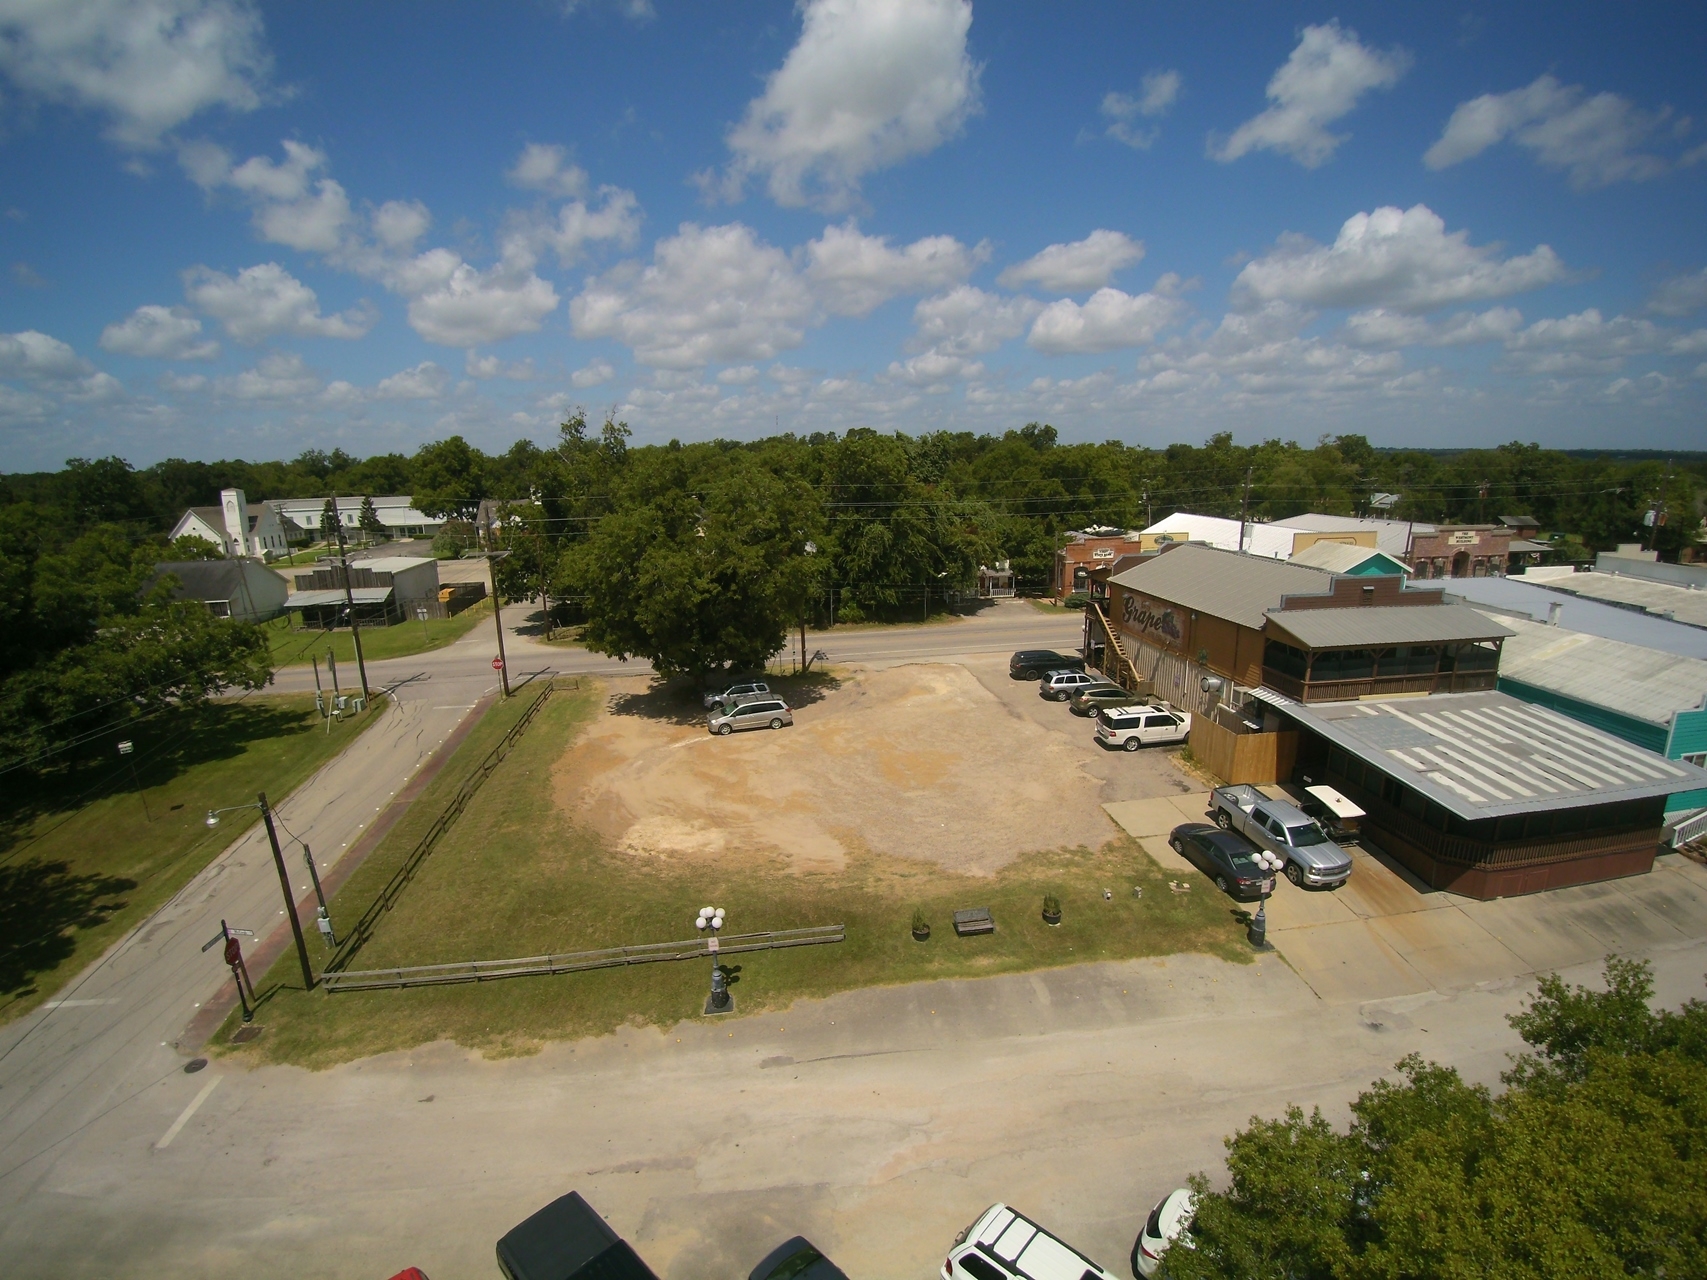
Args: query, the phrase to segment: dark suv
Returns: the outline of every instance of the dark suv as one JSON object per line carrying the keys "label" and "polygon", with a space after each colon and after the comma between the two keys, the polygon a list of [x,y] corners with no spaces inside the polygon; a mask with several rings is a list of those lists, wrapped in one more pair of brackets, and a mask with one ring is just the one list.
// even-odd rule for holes
{"label": "dark suv", "polygon": [[1083,671],[1086,664],[1083,658],[1048,650],[1026,650],[1015,652],[1010,658],[1009,669],[1010,677],[1016,679],[1035,680],[1052,671],[1064,670]]}

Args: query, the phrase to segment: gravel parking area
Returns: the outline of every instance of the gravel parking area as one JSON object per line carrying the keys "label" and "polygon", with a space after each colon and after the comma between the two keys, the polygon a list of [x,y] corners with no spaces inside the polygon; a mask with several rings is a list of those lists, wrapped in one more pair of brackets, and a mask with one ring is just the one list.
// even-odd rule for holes
{"label": "gravel parking area", "polygon": [[1009,680],[1004,658],[991,657],[840,672],[840,683],[798,708],[793,728],[715,738],[677,702],[666,703],[641,680],[614,680],[606,708],[557,764],[554,774],[558,804],[617,846],[639,857],[718,860],[750,852],[781,853],[800,871],[840,869],[855,849],[932,861],[958,871],[988,875],[1027,851],[1101,845],[1119,832],[1100,807],[1105,802],[1195,790],[1165,751],[1107,752],[1093,743],[1091,722],[1037,696],[1037,684]]}

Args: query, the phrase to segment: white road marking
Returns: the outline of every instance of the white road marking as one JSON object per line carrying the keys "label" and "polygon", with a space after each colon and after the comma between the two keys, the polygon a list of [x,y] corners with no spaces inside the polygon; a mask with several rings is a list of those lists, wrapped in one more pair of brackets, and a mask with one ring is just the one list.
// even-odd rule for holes
{"label": "white road marking", "polygon": [[169,1146],[184,1126],[193,1116],[221,1081],[223,1077],[217,1076],[207,1082],[180,1114],[156,1145],[156,1149],[164,1149]]}
{"label": "white road marking", "polygon": [[72,999],[46,1001],[42,1007],[46,1009],[53,1009],[65,1007],[82,1007],[112,1005],[122,1002],[116,998],[103,998],[97,999],[92,998],[88,999]]}

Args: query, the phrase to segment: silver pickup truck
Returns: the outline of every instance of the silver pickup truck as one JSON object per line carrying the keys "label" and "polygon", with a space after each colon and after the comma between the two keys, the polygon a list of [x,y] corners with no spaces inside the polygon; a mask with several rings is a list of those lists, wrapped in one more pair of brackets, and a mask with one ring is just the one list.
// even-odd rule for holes
{"label": "silver pickup truck", "polygon": [[1252,786],[1243,784],[1216,788],[1211,794],[1216,824],[1227,830],[1234,830],[1286,860],[1284,871],[1288,879],[1300,887],[1337,887],[1349,877],[1352,866],[1351,858],[1327,837],[1319,825],[1289,802],[1272,800]]}

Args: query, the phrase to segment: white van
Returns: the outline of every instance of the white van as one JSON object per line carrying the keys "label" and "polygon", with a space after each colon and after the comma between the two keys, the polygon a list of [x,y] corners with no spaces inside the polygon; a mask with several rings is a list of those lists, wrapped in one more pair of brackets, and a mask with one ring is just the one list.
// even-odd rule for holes
{"label": "white van", "polygon": [[942,1280],[1117,1280],[1114,1276],[1021,1214],[999,1202],[985,1211],[973,1224],[960,1233],[941,1270]]}

